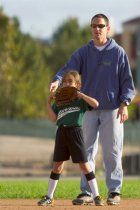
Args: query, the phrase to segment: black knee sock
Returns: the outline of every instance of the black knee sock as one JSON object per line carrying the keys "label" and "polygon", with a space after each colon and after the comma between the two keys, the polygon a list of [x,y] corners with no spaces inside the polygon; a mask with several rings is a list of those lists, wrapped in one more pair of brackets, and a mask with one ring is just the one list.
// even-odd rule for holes
{"label": "black knee sock", "polygon": [[57,174],[52,171],[50,175],[50,177],[48,187],[48,194],[47,192],[48,198],[49,196],[52,200],[53,196],[53,195],[55,191],[58,181],[60,177],[60,174]]}
{"label": "black knee sock", "polygon": [[92,170],[90,173],[86,174],[85,175],[86,178],[90,187],[91,191],[93,195],[93,197],[95,197],[99,195],[98,188],[96,180],[95,175]]}

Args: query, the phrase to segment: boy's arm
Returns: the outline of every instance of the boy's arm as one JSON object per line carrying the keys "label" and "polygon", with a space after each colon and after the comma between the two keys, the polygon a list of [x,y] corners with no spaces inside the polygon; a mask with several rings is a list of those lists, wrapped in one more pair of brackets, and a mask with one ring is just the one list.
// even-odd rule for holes
{"label": "boy's arm", "polygon": [[55,122],[57,118],[57,116],[53,110],[51,104],[52,99],[53,101],[53,97],[51,96],[49,96],[47,102],[47,107],[48,117],[51,121]]}
{"label": "boy's arm", "polygon": [[96,99],[86,95],[87,94],[81,93],[83,92],[78,91],[78,93],[77,93],[79,98],[82,98],[85,102],[86,100],[86,104],[87,102],[91,107],[96,108],[99,106],[99,103]]}

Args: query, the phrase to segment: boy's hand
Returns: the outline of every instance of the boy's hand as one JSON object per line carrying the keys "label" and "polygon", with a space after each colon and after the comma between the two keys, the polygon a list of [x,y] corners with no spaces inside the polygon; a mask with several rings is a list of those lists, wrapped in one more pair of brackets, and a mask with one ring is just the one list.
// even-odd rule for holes
{"label": "boy's hand", "polygon": [[77,90],[77,94],[78,98],[83,98],[84,94],[82,92],[78,91]]}

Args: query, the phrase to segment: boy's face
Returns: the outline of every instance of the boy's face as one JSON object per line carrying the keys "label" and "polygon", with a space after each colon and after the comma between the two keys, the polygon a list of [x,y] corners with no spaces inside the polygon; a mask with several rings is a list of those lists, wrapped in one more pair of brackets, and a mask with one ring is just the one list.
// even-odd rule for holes
{"label": "boy's face", "polygon": [[76,87],[77,89],[77,84],[73,76],[71,75],[70,75],[66,77],[65,78],[63,81],[62,86],[65,87],[69,87],[67,86],[72,87]]}

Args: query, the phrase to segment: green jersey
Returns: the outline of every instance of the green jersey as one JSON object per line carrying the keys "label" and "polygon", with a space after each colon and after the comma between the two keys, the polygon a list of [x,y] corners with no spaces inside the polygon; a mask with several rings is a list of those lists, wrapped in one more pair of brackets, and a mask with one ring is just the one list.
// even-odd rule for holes
{"label": "green jersey", "polygon": [[82,99],[79,99],[75,100],[68,105],[63,106],[59,107],[57,107],[55,103],[54,103],[52,107],[54,112],[55,112],[57,116],[57,121],[56,123],[59,127],[60,125],[75,126],[82,126],[83,116],[85,112],[85,111],[90,109],[90,106]]}

